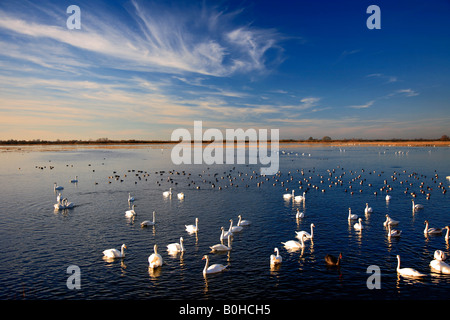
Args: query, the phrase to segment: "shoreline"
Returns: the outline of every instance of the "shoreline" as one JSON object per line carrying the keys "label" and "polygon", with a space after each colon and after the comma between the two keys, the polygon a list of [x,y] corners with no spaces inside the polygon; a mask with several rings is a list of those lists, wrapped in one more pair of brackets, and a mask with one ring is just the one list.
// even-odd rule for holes
{"label": "shoreline", "polygon": [[[29,152],[36,151],[40,152],[57,151],[65,151],[85,149],[138,149],[151,148],[168,149],[181,142],[163,141],[156,142],[113,142],[101,143],[97,142],[75,143],[37,143],[15,144],[0,144],[0,152]],[[380,140],[374,141],[370,140],[366,141],[351,141],[345,140],[323,141],[282,141],[279,142],[279,149],[297,147],[321,147],[325,146],[336,147],[450,147],[450,141],[434,140]],[[203,141],[202,147],[206,147],[212,143],[209,141]],[[223,147],[229,147],[225,141]],[[270,146],[270,140],[266,143]],[[250,146],[247,141],[246,147]],[[220,144],[213,147],[220,147]]]}

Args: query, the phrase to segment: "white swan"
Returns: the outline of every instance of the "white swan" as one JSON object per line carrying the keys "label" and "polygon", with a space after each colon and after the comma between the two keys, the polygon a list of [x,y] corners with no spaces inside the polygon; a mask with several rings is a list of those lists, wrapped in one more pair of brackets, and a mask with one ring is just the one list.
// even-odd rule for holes
{"label": "white swan", "polygon": [[270,254],[270,264],[272,267],[276,265],[278,265],[282,263],[282,256],[279,255],[279,251],[278,248],[274,248],[274,253],[275,251],[276,255],[272,254],[271,256]]}
{"label": "white swan", "polygon": [[447,226],[443,229],[447,229],[447,231],[445,237],[445,239],[448,243],[449,239],[450,227],[448,226]]}
{"label": "white swan", "polygon": [[135,198],[131,196],[131,193],[129,193],[128,200],[128,202],[132,202],[135,201]]}
{"label": "white swan", "polygon": [[370,207],[369,208],[368,203],[366,203],[365,212],[365,214],[370,213],[374,212],[373,211],[372,207]]}
{"label": "white swan", "polygon": [[184,252],[185,250],[183,244],[183,237],[180,237],[180,243],[172,243],[168,245],[167,246],[167,252],[168,250],[170,254],[171,253]]}
{"label": "white swan", "polygon": [[288,249],[295,250],[300,248],[304,248],[305,246],[303,238],[302,237],[298,240],[300,240],[300,242],[294,240],[290,240],[286,242],[281,242],[287,250]]}
{"label": "white swan", "polygon": [[186,231],[189,233],[194,233],[198,232],[199,228],[198,227],[198,218],[195,218],[195,225],[185,225]]}
{"label": "white swan", "polygon": [[299,202],[304,201],[305,199],[305,192],[303,192],[303,195],[297,196],[294,197],[294,201]]}
{"label": "white swan", "polygon": [[224,227],[221,227],[222,232],[220,238],[221,241],[225,239],[227,239],[233,235],[233,233],[231,231],[232,223],[230,224],[230,228],[229,230],[225,232],[224,229]]}
{"label": "white swan", "polygon": [[430,266],[433,270],[434,271],[439,272],[445,274],[450,274],[450,265],[440,260],[436,260],[436,259],[430,262]]}
{"label": "white swan", "polygon": [[386,220],[383,224],[385,227],[389,225],[394,226],[399,224],[399,221],[391,219],[386,213]]}
{"label": "white swan", "polygon": [[358,218],[358,222],[354,224],[354,229],[359,230],[365,229],[364,228],[362,222],[362,218]]}
{"label": "white swan", "polygon": [[141,227],[144,227],[151,226],[155,225],[156,221],[155,220],[155,211],[153,211],[153,221],[146,220],[142,222],[141,221],[141,225],[140,223]]}
{"label": "white swan", "polygon": [[351,208],[349,208],[348,219],[349,220],[356,220],[358,219],[358,215],[354,214],[351,213]]}
{"label": "white swan", "polygon": [[58,203],[61,202],[62,197],[61,199],[62,196],[61,193],[58,193],[57,199],[56,199]]}
{"label": "white swan", "polygon": [[124,249],[128,249],[127,248],[125,244],[122,244],[121,249],[120,251],[116,249],[108,249],[103,251],[103,255],[108,258],[121,258],[125,257],[125,254]]}
{"label": "white swan", "polygon": [[55,181],[54,183],[54,190],[63,190],[64,188],[65,187],[60,186],[59,187]]}
{"label": "white swan", "polygon": [[132,209],[131,210],[127,210],[125,213],[125,216],[129,218],[134,217],[137,215],[134,209],[135,209],[135,205],[132,205]]}
{"label": "white swan", "polygon": [[148,259],[149,265],[149,267],[153,269],[162,266],[163,262],[163,260],[160,254],[157,253],[157,246],[155,243],[154,248],[154,253],[150,255]]}
{"label": "white swan", "polygon": [[242,226],[233,226],[233,221],[231,218],[230,223],[231,221],[231,226],[230,228],[232,229],[230,229],[232,233],[235,233],[240,232],[244,229],[243,228]]}
{"label": "white swan", "polygon": [[225,270],[228,267],[221,265],[223,264],[214,264],[210,266],[209,265],[209,259],[208,255],[204,255],[202,259],[202,260],[206,260],[206,262],[205,266],[203,270],[203,275],[217,273],[219,273]]}
{"label": "white swan", "polygon": [[[209,248],[214,252],[219,252],[228,251],[232,250],[231,243],[231,237],[228,237],[228,246],[227,246],[223,244],[223,240],[222,239],[220,244],[218,244],[214,245]],[[223,226],[222,229],[223,231]]]}
{"label": "white swan", "polygon": [[303,217],[305,216],[304,212],[300,212],[298,208],[297,207],[296,218],[297,219],[305,218]]}
{"label": "white swan", "polygon": [[72,209],[74,207],[74,203],[70,202],[68,202],[67,198],[61,199],[58,203],[54,204],[54,208],[55,210]]}
{"label": "white swan", "polygon": [[283,198],[287,200],[292,199],[290,198],[294,197],[294,194],[295,190],[292,190],[292,193],[289,193],[283,194]]}
{"label": "white swan", "polygon": [[178,199],[180,199],[180,200],[184,199],[185,196],[183,192],[181,192],[177,194]]}
{"label": "white swan", "polygon": [[172,195],[172,188],[169,188],[169,191],[164,191],[163,194],[164,197],[168,197]]}
{"label": "white swan", "polygon": [[425,220],[424,224],[426,225],[424,230],[424,234],[426,235],[430,234],[433,235],[437,235],[442,233],[442,229],[438,228],[428,228],[429,224],[428,220]]}
{"label": "white swan", "polygon": [[242,220],[242,219],[241,215],[238,215],[239,221],[238,219],[238,224],[236,225],[241,226],[247,226],[251,224],[252,223],[248,220]]}
{"label": "white swan", "polygon": [[386,201],[390,201],[392,197],[390,195],[386,195],[385,199]]}
{"label": "white swan", "polygon": [[296,231],[296,238],[305,240],[309,240],[313,239],[314,234],[313,233],[313,229],[315,226],[312,222],[310,226],[311,230],[311,233],[309,233],[305,231]]}
{"label": "white swan", "polygon": [[414,199],[412,199],[412,209],[413,211],[417,210],[425,208],[424,207],[422,204],[416,204],[414,203]]}
{"label": "white swan", "polygon": [[401,256],[397,255],[398,264],[397,265],[397,273],[407,277],[421,277],[426,275],[422,273],[421,273],[416,270],[412,268],[400,268],[400,257]]}
{"label": "white swan", "polygon": [[78,183],[78,176],[76,176],[75,179],[73,179],[69,182],[74,183]]}
{"label": "white swan", "polygon": [[436,250],[434,253],[434,258],[435,260],[439,260],[443,261],[446,260],[447,256],[444,252],[440,250]]}
{"label": "white swan", "polygon": [[389,223],[388,226],[388,238],[395,237],[400,237],[402,232],[401,230],[391,229],[391,225]]}

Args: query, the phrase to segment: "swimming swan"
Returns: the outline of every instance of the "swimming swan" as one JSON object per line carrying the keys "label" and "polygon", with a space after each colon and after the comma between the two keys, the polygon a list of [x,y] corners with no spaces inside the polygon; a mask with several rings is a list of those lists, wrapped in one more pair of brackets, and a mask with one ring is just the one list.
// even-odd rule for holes
{"label": "swimming swan", "polygon": [[132,205],[132,209],[131,210],[127,210],[125,213],[125,216],[129,218],[135,217],[138,214],[136,214],[134,209],[135,207],[135,205]]}
{"label": "swimming swan", "polygon": [[369,208],[368,203],[366,203],[365,211],[366,215],[368,213],[372,213],[373,211],[372,207],[370,207]]}
{"label": "swimming swan", "polygon": [[172,195],[172,188],[169,188],[169,191],[164,191],[163,194],[164,197],[168,197]]}
{"label": "swimming swan", "polygon": [[391,229],[391,225],[389,223],[388,225],[388,238],[395,237],[400,237],[400,236],[402,232],[401,230]]}
{"label": "swimming swan", "polygon": [[274,253],[275,251],[276,255],[274,254],[270,255],[270,265],[273,266],[278,265],[282,263],[282,258],[279,254],[279,252],[278,248],[274,248]]}
{"label": "swimming swan", "polygon": [[356,220],[358,219],[358,215],[354,214],[351,213],[351,208],[349,208],[348,219],[349,220]]}
{"label": "swimming swan", "polygon": [[[221,243],[219,244],[214,245],[209,248],[213,251],[211,252],[219,252],[228,251],[232,250],[231,243],[231,237],[228,237],[228,246],[227,246],[223,244],[223,240],[221,238]],[[223,226],[222,229],[223,231]]]}
{"label": "swimming swan", "polygon": [[298,239],[302,238],[304,240],[312,240],[314,235],[313,233],[313,229],[315,226],[312,222],[310,226],[311,230],[311,233],[309,233],[305,231],[296,231],[296,236]]}
{"label": "swimming swan", "polygon": [[342,253],[340,253],[337,259],[335,256],[328,254],[325,257],[325,261],[327,265],[332,266],[340,266],[340,264],[342,257]]}
{"label": "swimming swan", "polygon": [[155,211],[153,211],[153,221],[146,220],[142,222],[141,222],[140,226],[141,224],[141,227],[145,227],[155,225],[156,221],[155,220]]}
{"label": "swimming swan", "polygon": [[286,242],[281,242],[285,247],[286,249],[290,249],[294,250],[296,249],[303,248],[305,247],[303,238],[302,237],[298,240],[300,240],[300,242],[294,240],[290,240]]}
{"label": "swimming swan", "polygon": [[386,220],[383,224],[385,227],[389,225],[394,226],[399,224],[399,221],[398,221],[391,219],[386,213]]}
{"label": "swimming swan", "polygon": [[180,243],[172,243],[168,245],[167,246],[167,251],[169,251],[171,253],[184,252],[185,250],[183,244],[183,237],[180,237]]}
{"label": "swimming swan", "polygon": [[160,254],[157,253],[157,246],[155,243],[154,248],[154,253],[150,255],[148,259],[149,265],[149,267],[153,269],[162,266],[163,262],[163,260]]}
{"label": "swimming swan", "polygon": [[231,224],[231,232],[233,233],[240,232],[244,229],[243,228],[242,226],[233,226],[232,223],[233,225],[233,220],[230,220]]}
{"label": "swimming swan", "polygon": [[198,218],[195,218],[195,225],[185,225],[186,231],[189,233],[194,233],[198,232],[199,228],[198,227]]}
{"label": "swimming swan", "polygon": [[238,215],[239,221],[238,219],[238,224],[236,225],[241,226],[247,226],[251,224],[252,223],[248,220],[242,220],[242,219],[241,215]]}
{"label": "swimming swan", "polygon": [[294,194],[295,190],[292,190],[292,193],[289,193],[283,194],[283,198],[286,200],[288,200],[292,198],[293,196],[294,198]]}
{"label": "swimming swan", "polygon": [[124,258],[125,256],[125,254],[124,249],[128,249],[127,248],[125,244],[122,244],[121,249],[120,251],[116,249],[108,249],[103,251],[103,255],[108,258]]}
{"label": "swimming swan", "polygon": [[407,277],[421,277],[426,275],[422,273],[421,273],[416,270],[412,268],[400,268],[400,257],[401,256],[397,255],[398,264],[397,265],[397,273]]}
{"label": "swimming swan", "polygon": [[424,234],[426,235],[430,234],[433,235],[437,235],[442,233],[442,229],[438,228],[428,228],[429,224],[428,220],[425,220],[424,224],[426,225],[424,230]]}
{"label": "swimming swan", "polygon": [[425,207],[421,204],[416,204],[414,203],[414,199],[412,199],[412,207],[413,211],[421,209],[422,209]]}
{"label": "swimming swan", "polygon": [[357,223],[354,224],[354,229],[356,230],[360,230],[364,229],[362,222],[362,218],[359,218]]}
{"label": "swimming swan", "polygon": [[209,265],[209,259],[208,255],[204,255],[202,259],[202,260],[206,260],[206,262],[205,266],[203,270],[203,275],[210,274],[219,273],[225,270],[228,267],[221,265],[223,264],[214,264],[210,266]]}

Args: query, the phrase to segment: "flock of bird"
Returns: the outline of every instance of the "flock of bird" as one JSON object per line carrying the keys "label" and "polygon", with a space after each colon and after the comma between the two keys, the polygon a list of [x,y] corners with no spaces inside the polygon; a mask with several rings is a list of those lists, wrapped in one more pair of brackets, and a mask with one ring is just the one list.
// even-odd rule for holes
{"label": "flock of bird", "polygon": [[[366,179],[361,175],[365,172],[363,168],[360,173],[351,170],[347,172],[342,168],[327,170],[329,176],[317,174],[319,182],[313,182],[314,169],[306,171],[302,169],[296,171],[302,175],[301,180],[295,180],[292,172],[287,172],[287,179],[281,171],[272,176],[259,175],[255,170],[251,173],[238,172],[237,176],[232,174],[235,170],[234,166],[230,171],[223,174],[208,172],[209,168],[198,175],[199,179],[194,179],[191,174],[184,171],[179,172],[175,170],[169,171],[167,178],[164,177],[165,171],[155,172],[160,178],[155,182],[160,186],[164,181],[178,186],[178,182],[172,177],[179,176],[187,176],[186,187],[197,189],[203,187],[216,188],[220,190],[227,188],[236,188],[240,186],[249,187],[252,181],[259,187],[266,183],[270,183],[274,186],[280,186],[289,192],[282,195],[283,200],[295,203],[306,203],[307,192],[317,190],[325,193],[327,189],[346,185],[342,191],[354,194],[355,190],[360,193],[364,192],[362,186],[366,184]],[[236,226],[231,218],[228,231],[221,227],[220,243],[210,246],[211,252],[232,251],[231,240],[234,233],[243,231],[243,226],[251,225],[251,221],[245,220],[240,216]],[[401,173],[395,171],[391,178],[393,182],[398,181],[400,186],[404,186],[404,193],[412,196],[412,210],[417,211],[423,209],[423,205],[415,203],[416,191],[409,190],[420,177],[417,173],[408,174],[406,179],[399,180]],[[310,232],[304,231],[296,231],[296,240],[290,240],[281,243],[288,250],[296,250],[305,247],[306,241],[313,241],[315,224],[310,223]],[[437,249],[430,265],[433,270],[441,273],[450,274],[450,265],[444,262],[447,254]],[[392,229],[400,223],[386,214],[386,221],[382,224],[387,228],[387,238],[399,237],[403,234],[401,230]],[[203,258],[206,262],[203,271],[204,275],[223,272],[228,267],[221,264],[209,264],[209,256],[204,254]],[[153,252],[148,258],[149,268],[155,269],[163,266],[163,258],[158,252],[158,245],[154,244]],[[448,243],[450,229],[447,225],[445,228],[429,228],[429,221],[425,220],[424,236],[442,234],[445,229],[447,230],[445,238]],[[108,249],[103,251],[104,256],[111,259],[124,258],[127,247],[124,243],[120,249]],[[364,229],[363,219],[349,209],[348,221],[353,224],[353,228],[362,233]],[[398,262],[397,269],[398,274],[411,277],[421,277],[425,275],[412,268],[400,268],[400,256],[397,255]],[[76,206],[58,193],[57,202],[54,206],[55,210],[70,209]],[[185,252],[183,236],[179,238],[179,243],[171,243],[167,245],[167,252],[172,253]],[[269,257],[271,268],[281,265],[283,259],[277,246]],[[324,258],[326,265],[339,267],[343,256],[341,252],[338,257],[328,254]],[[386,192],[385,200],[390,201],[393,197],[389,194],[395,187],[385,179],[383,186],[379,189],[380,193]],[[125,217],[134,218],[138,215],[135,210],[134,198],[128,193],[128,202],[131,206],[130,210],[125,211]],[[419,191],[429,199],[434,186],[425,186],[424,180],[420,182]],[[192,225],[185,225],[185,231],[189,233],[199,233],[199,221],[197,217]],[[155,211],[153,211],[153,219],[140,222],[141,228],[156,225]],[[108,184],[115,180],[123,182],[127,175],[119,176],[115,171],[113,176],[108,177]],[[437,183],[438,174],[431,179],[444,194],[446,190],[442,182]],[[140,171],[134,176],[146,181],[150,174],[145,171]],[[162,193],[163,198],[175,196],[172,187]],[[306,215],[297,208],[296,219],[303,219]],[[364,214],[371,214],[374,210],[366,203]],[[55,192],[65,189],[55,182],[54,187]],[[186,197],[182,191],[176,194],[178,199],[182,200]],[[345,181],[344,176],[348,174],[352,176],[350,180]],[[77,183],[79,177],[75,177],[70,183]],[[301,191],[301,195],[294,195],[297,189]],[[368,173],[381,175],[381,173],[374,171]],[[377,195],[379,190],[374,190],[373,194]],[[369,182],[367,187],[374,187]],[[226,239],[228,244],[223,244]]]}

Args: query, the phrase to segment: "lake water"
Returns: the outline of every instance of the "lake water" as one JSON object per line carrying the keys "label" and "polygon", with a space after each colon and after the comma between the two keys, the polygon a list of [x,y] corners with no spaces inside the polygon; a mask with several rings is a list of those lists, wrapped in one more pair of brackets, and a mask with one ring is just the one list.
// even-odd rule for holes
{"label": "lake water", "polygon": [[[312,147],[306,146],[281,148],[285,153],[280,155],[280,175],[260,177],[258,165],[173,165],[170,156],[171,146],[141,148],[107,149],[80,148],[63,151],[39,151],[32,147],[0,152],[0,184],[2,199],[0,203],[0,237],[2,248],[0,299],[146,299],[233,300],[352,299],[440,299],[449,295],[450,275],[435,274],[429,267],[434,251],[438,249],[450,254],[449,243],[441,236],[424,236],[424,220],[430,220],[430,227],[442,228],[450,224],[450,193],[444,194],[439,185],[449,189],[450,161],[450,148],[366,147]],[[232,251],[227,254],[210,253],[210,246],[219,243],[220,227],[228,228],[232,218],[236,224],[239,215],[253,223],[232,238]],[[309,232],[311,223],[315,224],[313,241],[307,241],[304,250],[288,252],[281,243],[295,238],[295,231],[305,230]],[[54,212],[56,195],[53,189],[54,181],[65,188],[60,192],[76,205],[72,210]],[[396,275],[397,254],[401,256],[402,267],[412,267],[426,274],[422,279],[407,279]],[[383,224],[386,214],[401,222],[395,228],[403,231],[401,238],[388,240]],[[204,254],[209,254],[210,262],[229,266],[224,273],[203,277]],[[152,272],[148,270],[148,259],[155,243],[165,262],[159,270]],[[125,259],[103,260],[102,250],[120,247],[124,242],[128,246]],[[366,283],[370,274],[366,270],[371,264],[380,267],[380,289],[369,290]],[[72,265],[80,267],[80,289],[69,289],[67,268]],[[339,255],[341,251],[343,256],[341,269],[327,268],[324,261],[325,254]],[[171,257],[166,250],[167,244],[179,241],[182,235],[186,252]],[[356,231],[347,219],[349,207],[363,219],[364,230]],[[282,199],[287,187],[298,195],[306,191],[306,203],[295,203]],[[271,271],[268,259],[276,246],[284,260],[280,268]],[[137,216],[133,221],[125,217],[129,192],[134,196]],[[191,235],[185,231],[185,225],[194,223],[195,217],[199,217],[199,233]],[[410,191],[417,194],[415,201],[426,206],[422,211],[412,212]],[[141,228],[140,221],[152,219],[152,211],[156,211],[155,227]],[[387,185],[391,187],[392,201],[385,201],[386,191],[380,189]],[[174,194],[173,198],[164,198],[162,193],[172,187]],[[295,215],[298,207],[306,217],[297,221]],[[374,209],[372,214],[364,215],[365,203]],[[422,181],[425,192],[431,194],[429,199],[419,191]],[[181,201],[176,196],[176,192],[185,192],[185,199]],[[77,175],[79,183],[69,183]]]}

